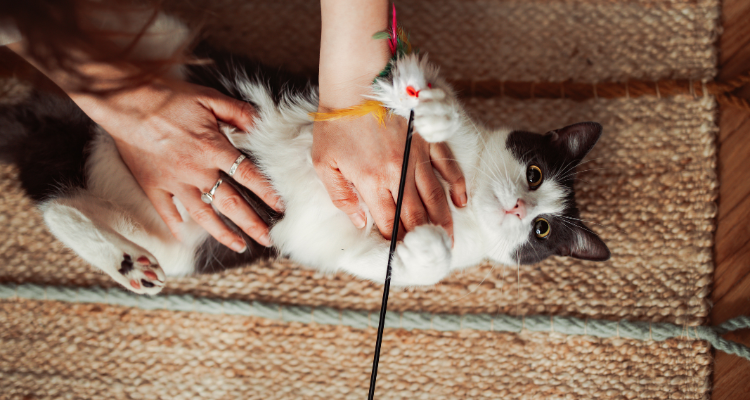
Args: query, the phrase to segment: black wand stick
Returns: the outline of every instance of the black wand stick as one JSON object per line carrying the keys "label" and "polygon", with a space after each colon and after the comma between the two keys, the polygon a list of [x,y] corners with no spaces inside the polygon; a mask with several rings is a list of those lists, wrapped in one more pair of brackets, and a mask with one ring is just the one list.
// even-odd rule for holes
{"label": "black wand stick", "polygon": [[412,109],[408,122],[407,135],[404,153],[399,187],[391,241],[382,301],[381,306],[378,329],[369,390],[368,400],[374,400],[374,395],[383,334],[391,279],[392,269],[391,263],[396,248],[401,209],[408,166],[413,129],[414,112]]}

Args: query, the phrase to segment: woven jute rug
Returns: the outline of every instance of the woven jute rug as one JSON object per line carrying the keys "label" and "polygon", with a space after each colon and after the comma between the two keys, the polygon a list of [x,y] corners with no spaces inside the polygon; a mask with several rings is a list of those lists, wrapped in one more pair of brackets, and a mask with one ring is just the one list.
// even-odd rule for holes
{"label": "woven jute rug", "polygon": [[[485,264],[455,274],[431,289],[392,290],[388,311],[448,314],[533,315],[570,316],[583,319],[664,322],[690,327],[707,323],[713,267],[712,254],[717,178],[715,172],[716,101],[704,95],[655,96],[571,99],[562,92],[558,99],[514,99],[506,96],[466,97],[467,109],[482,123],[544,132],[576,121],[600,121],[606,133],[581,167],[576,188],[583,219],[607,242],[614,256],[604,264],[556,258],[521,268]],[[282,305],[367,311],[376,320],[359,328],[192,311],[151,310],[112,304],[81,304],[14,298],[0,300],[0,398],[253,398],[264,399],[365,398],[383,285],[359,281],[344,274],[324,275],[282,260],[213,274],[171,280],[162,294],[215,299],[257,301]],[[715,75],[719,1],[699,0],[601,0],[477,1],[442,0],[398,3],[400,21],[409,28],[413,40],[453,80],[596,83],[614,81],[710,80]],[[378,398],[573,398],[641,398],[708,399],[710,391],[711,357],[709,345],[690,336],[662,341],[571,336],[556,332],[517,332],[387,328],[378,379]],[[319,13],[318,2],[224,1],[165,4],[166,8],[205,28],[210,42],[297,71],[311,72],[317,64]],[[29,284],[86,288],[117,286],[53,239],[19,186],[13,166],[0,166],[0,284]]]}

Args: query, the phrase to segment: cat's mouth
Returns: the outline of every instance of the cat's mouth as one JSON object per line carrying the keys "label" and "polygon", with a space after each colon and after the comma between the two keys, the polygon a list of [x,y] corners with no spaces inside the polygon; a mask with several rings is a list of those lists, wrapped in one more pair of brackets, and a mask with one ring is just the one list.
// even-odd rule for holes
{"label": "cat's mouth", "polygon": [[517,223],[522,224],[532,210],[533,211],[534,206],[531,202],[520,197],[510,196],[511,200],[503,201],[499,195],[495,192],[494,197],[496,204],[493,208],[495,208],[499,217],[499,225],[503,226],[507,224],[512,224]]}

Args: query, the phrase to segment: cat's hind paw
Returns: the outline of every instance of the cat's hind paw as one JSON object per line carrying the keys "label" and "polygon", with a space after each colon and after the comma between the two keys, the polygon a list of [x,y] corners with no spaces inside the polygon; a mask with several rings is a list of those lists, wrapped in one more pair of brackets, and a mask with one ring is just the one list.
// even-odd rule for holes
{"label": "cat's hind paw", "polygon": [[414,109],[414,125],[415,131],[427,141],[432,143],[443,142],[450,138],[460,128],[460,116],[454,105],[450,103],[444,90],[436,88],[422,90],[419,94],[419,102]]}
{"label": "cat's hind paw", "polygon": [[128,289],[136,293],[153,295],[159,293],[164,287],[166,278],[165,274],[156,261],[154,257],[143,251],[131,251],[123,252],[120,264],[117,268],[117,272],[121,275],[123,279],[116,279]]}
{"label": "cat's hind paw", "polygon": [[402,243],[398,245],[395,256],[400,262],[399,268],[395,270],[392,279],[394,285],[402,286],[423,285],[432,285],[437,283],[449,274],[451,261],[451,240],[444,228],[434,225],[424,225],[416,227],[413,231],[406,234]]}

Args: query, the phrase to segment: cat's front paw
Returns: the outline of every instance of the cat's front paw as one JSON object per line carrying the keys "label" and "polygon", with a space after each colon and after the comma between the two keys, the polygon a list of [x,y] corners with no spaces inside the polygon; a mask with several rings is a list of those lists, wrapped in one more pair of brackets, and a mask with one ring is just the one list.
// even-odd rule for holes
{"label": "cat's front paw", "polygon": [[417,226],[413,231],[406,234],[402,243],[398,245],[395,256],[398,260],[398,268],[394,270],[392,281],[395,285],[401,286],[422,285],[431,285],[435,284],[447,276],[450,270],[451,258],[451,240],[444,228],[434,225]]}
{"label": "cat's front paw", "polygon": [[122,279],[115,279],[128,289],[136,293],[153,295],[159,293],[164,287],[166,278],[165,273],[159,265],[154,257],[144,250],[132,245],[123,250],[119,260],[119,264],[116,268]]}
{"label": "cat's front paw", "polygon": [[437,88],[433,89],[425,89],[419,92],[419,102],[414,109],[414,125],[415,131],[427,141],[433,143],[445,141],[453,135],[460,126],[460,116],[455,107],[448,98],[444,90]]}

